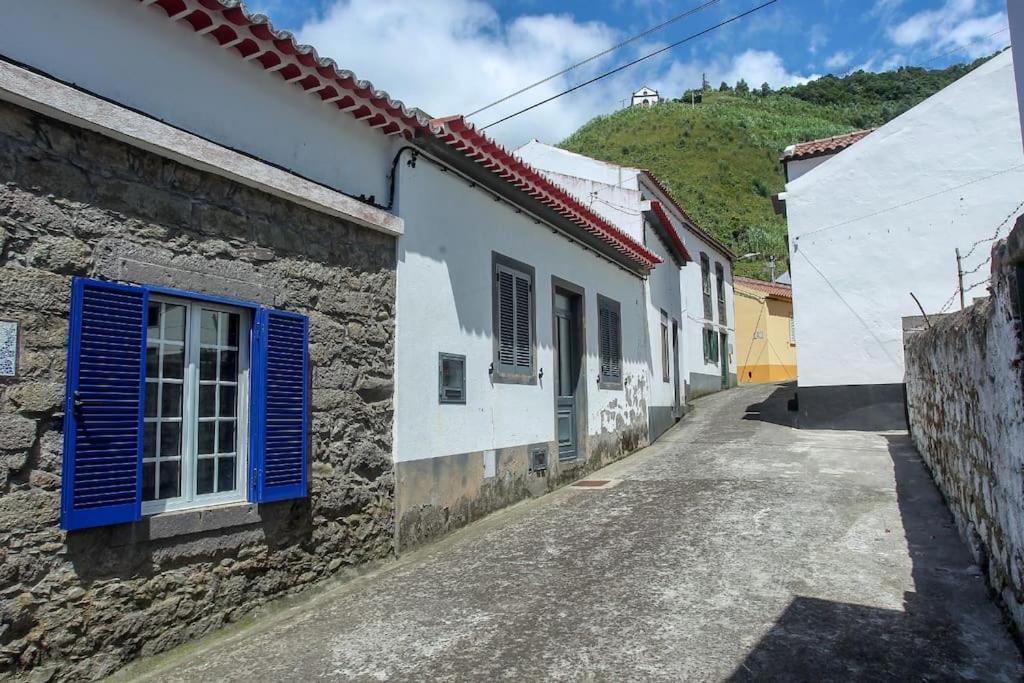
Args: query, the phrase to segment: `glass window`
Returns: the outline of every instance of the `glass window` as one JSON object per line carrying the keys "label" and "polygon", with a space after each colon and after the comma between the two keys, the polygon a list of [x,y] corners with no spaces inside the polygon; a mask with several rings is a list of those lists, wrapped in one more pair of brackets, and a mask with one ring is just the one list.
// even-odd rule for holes
{"label": "glass window", "polygon": [[245,498],[247,442],[248,346],[249,312],[208,303],[152,298],[149,309],[143,461],[143,512],[152,513],[240,500]]}

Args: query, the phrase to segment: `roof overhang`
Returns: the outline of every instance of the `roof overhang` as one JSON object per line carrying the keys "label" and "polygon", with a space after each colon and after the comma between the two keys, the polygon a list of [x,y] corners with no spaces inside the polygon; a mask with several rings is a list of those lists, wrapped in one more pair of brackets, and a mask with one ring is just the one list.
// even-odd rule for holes
{"label": "roof overhang", "polygon": [[578,199],[479,131],[459,116],[433,120],[429,128],[420,132],[414,141],[425,151],[492,192],[572,238],[638,275],[645,275],[661,261],[656,255],[581,203]]}
{"label": "roof overhang", "polygon": [[214,174],[320,212],[391,235],[400,235],[405,231],[402,218],[330,188],[118,105],[8,62],[0,60],[0,99],[50,117],[106,136],[198,170]]}
{"label": "roof overhang", "polygon": [[401,134],[408,138],[429,121],[429,117],[417,109],[407,107],[383,91],[376,90],[370,82],[358,79],[351,71],[340,69],[332,59],[320,57],[312,46],[298,44],[291,32],[275,29],[265,15],[249,13],[240,0],[137,0],[144,5],[160,8],[172,22],[189,28],[245,61],[250,61],[271,75],[330,106],[348,114],[387,135]]}
{"label": "roof overhang", "polygon": [[649,215],[652,219],[651,224],[658,235],[667,245],[678,265],[682,268],[686,263],[694,261],[690,253],[689,253],[674,227],[670,218],[659,201],[651,199]]}

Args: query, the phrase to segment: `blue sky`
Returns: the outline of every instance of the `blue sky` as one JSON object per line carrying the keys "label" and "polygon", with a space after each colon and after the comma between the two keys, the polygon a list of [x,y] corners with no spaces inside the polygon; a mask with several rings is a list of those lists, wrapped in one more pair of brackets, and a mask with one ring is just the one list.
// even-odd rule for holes
{"label": "blue sky", "polygon": [[[466,113],[708,0],[316,0],[250,0],[249,8],[267,13],[277,27],[291,30],[321,53],[408,103],[437,116]],[[991,53],[1009,43],[1004,0],[782,0],[733,24],[489,130],[506,144],[517,145],[533,137],[555,143],[591,117],[617,109],[635,88],[646,83],[672,97],[699,85],[702,72],[715,84],[743,78],[755,86],[767,81],[774,87],[798,83],[825,73],[841,74],[861,68],[878,72],[909,64],[939,67]],[[622,63],[669,44],[760,4],[765,0],[719,0],[710,7],[472,119],[482,126]]]}

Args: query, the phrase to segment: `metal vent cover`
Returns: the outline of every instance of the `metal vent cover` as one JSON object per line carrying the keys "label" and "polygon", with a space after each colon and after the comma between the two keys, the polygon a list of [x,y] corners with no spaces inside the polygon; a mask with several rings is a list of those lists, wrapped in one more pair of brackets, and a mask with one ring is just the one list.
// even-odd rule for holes
{"label": "metal vent cover", "polygon": [[531,472],[542,472],[547,470],[548,455],[546,446],[539,446],[537,447],[531,447],[529,451],[529,463]]}

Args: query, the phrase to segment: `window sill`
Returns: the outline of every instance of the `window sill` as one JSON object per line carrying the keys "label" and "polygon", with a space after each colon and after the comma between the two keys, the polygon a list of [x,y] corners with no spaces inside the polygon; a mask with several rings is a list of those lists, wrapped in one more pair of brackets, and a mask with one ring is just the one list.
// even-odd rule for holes
{"label": "window sill", "polygon": [[608,382],[603,380],[599,382],[599,389],[606,390],[623,390],[623,384],[621,381],[617,382]]}
{"label": "window sill", "polygon": [[119,526],[111,540],[111,545],[118,546],[141,542],[172,538],[237,527],[254,525],[264,521],[258,505],[254,503],[242,502],[178,511],[159,513],[143,517],[141,521]]}
{"label": "window sill", "polygon": [[491,379],[493,384],[531,385],[537,385],[537,375],[524,375],[502,374],[496,372],[492,374]]}

